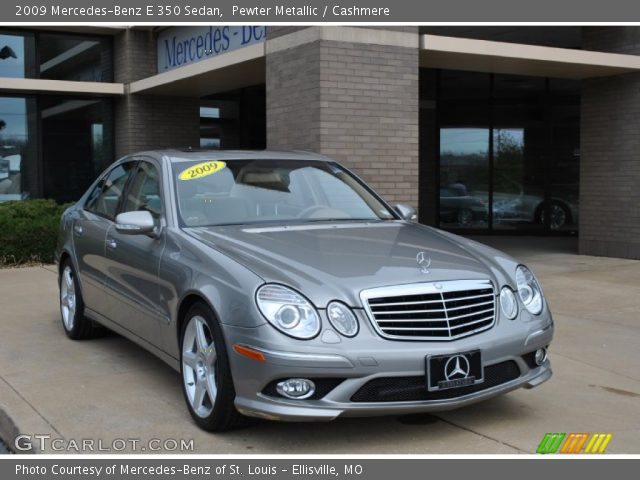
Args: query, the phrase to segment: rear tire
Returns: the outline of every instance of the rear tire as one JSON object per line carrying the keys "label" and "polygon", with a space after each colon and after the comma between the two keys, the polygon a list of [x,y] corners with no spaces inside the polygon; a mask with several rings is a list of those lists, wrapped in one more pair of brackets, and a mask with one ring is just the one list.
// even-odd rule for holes
{"label": "rear tire", "polygon": [[105,333],[105,329],[84,316],[84,304],[77,276],[70,259],[65,259],[61,265],[59,279],[59,298],[62,324],[65,332],[68,337],[74,340],[79,340],[93,338],[101,336]]}
{"label": "rear tire", "polygon": [[210,308],[202,302],[198,302],[189,309],[184,320],[180,339],[182,390],[190,413],[196,424],[204,430],[212,432],[221,432],[239,427],[245,424],[247,419],[236,410],[234,403],[236,397],[225,343],[220,325]]}

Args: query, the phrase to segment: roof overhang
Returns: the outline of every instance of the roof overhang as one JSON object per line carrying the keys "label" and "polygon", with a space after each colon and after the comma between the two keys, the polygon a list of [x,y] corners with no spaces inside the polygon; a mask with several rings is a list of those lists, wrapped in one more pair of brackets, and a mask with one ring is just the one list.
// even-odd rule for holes
{"label": "roof overhang", "polygon": [[179,68],[165,72],[133,82],[129,86],[129,92],[136,94],[171,95],[177,96],[200,97],[220,92],[265,83],[265,43],[259,43],[226,53]]}
{"label": "roof overhang", "polygon": [[640,71],[640,56],[551,47],[538,46],[433,35],[425,34],[420,37],[420,66],[425,67],[483,72],[580,79],[615,75]]}
{"label": "roof overhang", "polygon": [[75,81],[18,78],[0,77],[0,90],[6,93],[54,93],[85,95],[106,96],[116,96],[124,94],[124,84],[120,83],[91,82]]}

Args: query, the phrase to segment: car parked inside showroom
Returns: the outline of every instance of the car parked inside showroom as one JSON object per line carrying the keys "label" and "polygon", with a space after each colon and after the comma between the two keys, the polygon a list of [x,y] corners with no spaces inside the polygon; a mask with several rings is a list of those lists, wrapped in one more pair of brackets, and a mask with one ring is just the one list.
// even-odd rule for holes
{"label": "car parked inside showroom", "polygon": [[529,269],[508,255],[476,242],[415,222],[415,210],[403,204],[392,207],[352,172],[326,156],[302,152],[162,150],[133,154],[113,163],[77,202],[63,214],[57,248],[62,326],[70,339],[92,338],[105,326],[142,346],[179,371],[186,404],[195,422],[205,430],[222,431],[240,424],[248,417],[295,421],[330,420],[344,416],[371,416],[436,411],[460,407],[523,387],[536,387],[552,376],[547,350],[553,335],[553,320],[539,283]]}

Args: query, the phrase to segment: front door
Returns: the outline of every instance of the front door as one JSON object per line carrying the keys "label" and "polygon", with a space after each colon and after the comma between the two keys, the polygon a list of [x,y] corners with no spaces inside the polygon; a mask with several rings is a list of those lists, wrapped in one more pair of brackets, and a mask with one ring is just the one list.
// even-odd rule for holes
{"label": "front door", "polygon": [[153,215],[156,225],[156,233],[149,235],[142,234],[134,235],[118,233],[114,224],[107,232],[105,245],[106,249],[106,286],[114,300],[110,308],[109,317],[131,332],[156,346],[161,347],[161,327],[170,321],[160,310],[160,288],[158,275],[161,257],[166,239],[161,228],[163,212],[163,206],[158,167],[150,161],[143,160],[138,163],[135,174],[126,191],[119,213],[140,210],[148,210]]}
{"label": "front door", "polygon": [[105,316],[108,310],[109,302],[104,293],[105,283],[105,243],[107,232],[112,226],[118,206],[122,198],[125,186],[134,169],[135,162],[125,162],[116,166],[99,182],[91,193],[86,202],[80,218],[75,221],[72,227],[73,242],[83,298],[86,308]]}

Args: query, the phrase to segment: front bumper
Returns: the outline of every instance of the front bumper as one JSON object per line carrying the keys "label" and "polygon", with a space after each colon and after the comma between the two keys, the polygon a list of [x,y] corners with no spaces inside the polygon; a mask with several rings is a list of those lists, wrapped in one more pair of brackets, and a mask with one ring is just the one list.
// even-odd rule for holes
{"label": "front bumper", "polygon": [[[362,330],[354,339],[348,339],[324,332],[331,330],[324,318],[325,331],[312,341],[301,341],[285,338],[269,325],[252,328],[224,326],[236,392],[236,408],[245,415],[283,421],[329,421],[341,416],[375,416],[440,411],[458,408],[520,388],[534,388],[553,376],[549,360],[539,366],[533,365],[526,356],[537,349],[547,347],[553,338],[553,324],[550,313],[546,309],[539,318],[512,321],[499,319],[493,328],[475,335],[453,341],[419,342],[387,340],[377,335],[363,311],[357,312]],[[497,383],[489,382],[472,391],[461,389],[448,390],[445,398],[371,401],[359,394],[375,381],[383,382],[389,379],[411,379],[414,383],[423,378],[426,391],[425,359],[427,355],[452,354],[481,349],[485,370],[510,363],[515,375]],[[319,397],[305,400],[293,400],[274,395],[267,385],[284,378],[309,378],[315,381],[336,380],[337,384]],[[231,347],[236,344],[254,348],[263,354],[265,362],[258,362],[237,354]],[[339,339],[339,343],[327,343],[334,340]]]}

